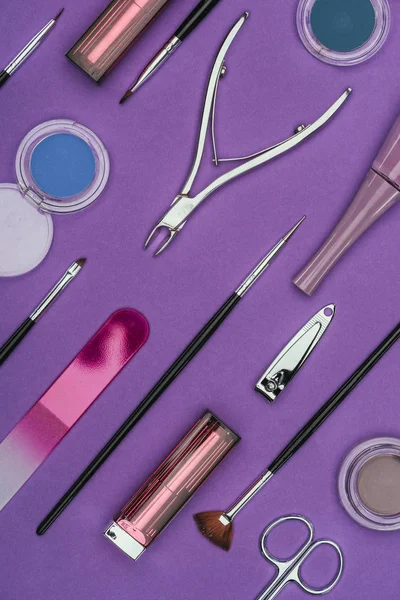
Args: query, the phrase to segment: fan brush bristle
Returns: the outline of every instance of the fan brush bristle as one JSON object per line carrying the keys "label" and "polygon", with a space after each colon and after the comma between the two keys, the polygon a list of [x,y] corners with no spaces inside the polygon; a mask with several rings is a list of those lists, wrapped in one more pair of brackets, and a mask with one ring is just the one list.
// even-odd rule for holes
{"label": "fan brush bristle", "polygon": [[225,525],[221,523],[220,518],[224,513],[216,511],[211,511],[194,514],[194,519],[200,532],[214,544],[227,552],[231,545],[233,534],[233,525],[232,521]]}

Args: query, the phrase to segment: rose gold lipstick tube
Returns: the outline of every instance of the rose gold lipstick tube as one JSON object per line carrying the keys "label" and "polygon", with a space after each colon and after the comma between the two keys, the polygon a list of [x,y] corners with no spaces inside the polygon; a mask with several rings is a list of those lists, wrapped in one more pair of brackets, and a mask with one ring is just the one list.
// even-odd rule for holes
{"label": "rose gold lipstick tube", "polygon": [[168,0],[113,0],[66,55],[70,60],[96,82],[100,81],[116,63],[135,41],[141,33],[158,14]]}
{"label": "rose gold lipstick tube", "polygon": [[194,426],[178,445],[127,503],[105,532],[105,536],[131,557],[136,560],[155,538],[167,525],[240,438],[211,413],[207,412]]}

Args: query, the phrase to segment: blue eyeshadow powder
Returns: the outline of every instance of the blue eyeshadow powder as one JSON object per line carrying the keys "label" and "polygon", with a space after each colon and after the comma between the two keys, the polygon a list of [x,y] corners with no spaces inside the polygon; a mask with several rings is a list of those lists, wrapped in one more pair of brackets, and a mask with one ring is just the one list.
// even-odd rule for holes
{"label": "blue eyeshadow powder", "polygon": [[333,51],[342,52],[350,52],[362,46],[371,36],[374,30],[376,17],[375,12],[370,0],[316,0],[311,11],[310,22],[312,30],[315,36],[323,46]]}
{"label": "blue eyeshadow powder", "polygon": [[82,192],[90,185],[94,178],[96,169],[95,157],[89,145],[83,139],[71,134],[60,133],[51,135],[43,139],[33,150],[30,162],[31,173],[38,187],[45,193],[58,198],[69,198]]}

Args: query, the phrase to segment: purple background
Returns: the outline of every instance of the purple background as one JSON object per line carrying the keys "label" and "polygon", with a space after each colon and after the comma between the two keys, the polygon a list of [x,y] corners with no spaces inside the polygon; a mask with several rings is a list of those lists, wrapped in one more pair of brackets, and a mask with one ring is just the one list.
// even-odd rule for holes
{"label": "purple background", "polygon": [[[210,545],[197,531],[191,515],[201,510],[226,508],[397,323],[400,287],[398,263],[399,207],[395,207],[355,245],[310,300],[290,282],[321,242],[353,196],[398,111],[400,95],[399,58],[399,1],[391,1],[393,24],[386,46],[370,61],[354,68],[336,68],[317,61],[303,48],[295,28],[296,0],[224,0],[154,79],[122,108],[117,102],[134,77],[195,4],[194,0],[175,0],[98,89],[64,58],[64,54],[105,6],[105,0],[67,0],[63,17],[43,45],[2,89],[0,96],[0,182],[15,182],[14,161],[19,142],[32,127],[51,118],[73,118],[94,130],[105,143],[111,158],[111,177],[103,194],[92,207],[76,215],[54,217],[54,241],[48,256],[36,270],[19,278],[1,279],[1,341],[9,336],[75,258],[88,256],[85,270],[1,369],[2,412],[0,438],[4,437],[115,309],[130,305],[146,314],[152,334],[144,347],[1,513],[1,600],[138,599],[244,599],[256,597],[274,572],[260,555],[257,542],[262,529],[275,518],[288,513],[303,513],[315,523],[317,537],[331,537],[342,546],[346,563],[343,579],[329,597],[338,600],[353,598],[396,600],[399,593],[400,571],[392,561],[399,548],[399,533],[375,533],[356,525],[340,506],[336,486],[340,461],[357,442],[379,435],[399,436],[399,345],[391,350],[316,435],[236,519],[234,544],[228,555]],[[290,135],[296,125],[313,121],[350,85],[355,90],[347,104],[323,131],[289,154],[220,190],[196,213],[165,254],[156,260],[142,247],[146,237],[182,185],[191,161],[206,81],[217,50],[228,29],[246,8],[252,13],[227,56],[229,74],[220,87],[217,132],[221,154],[249,153]],[[243,440],[136,565],[101,536],[110,519],[208,407],[242,435]],[[37,538],[34,528],[189,341],[261,257],[303,213],[309,217],[290,244],[200,354],[155,405],[46,535]],[[317,351],[275,405],[269,405],[252,389],[260,374],[300,326],[325,304],[337,303],[336,319]],[[4,64],[60,9],[60,2],[15,0],[1,3],[0,55]],[[196,190],[218,174],[210,163],[208,151]],[[282,600],[306,596],[293,584],[282,593]]]}

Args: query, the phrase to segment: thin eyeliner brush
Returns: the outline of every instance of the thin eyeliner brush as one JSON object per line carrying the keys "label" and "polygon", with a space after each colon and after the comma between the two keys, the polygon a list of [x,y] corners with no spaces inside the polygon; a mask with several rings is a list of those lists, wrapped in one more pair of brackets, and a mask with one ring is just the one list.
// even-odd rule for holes
{"label": "thin eyeliner brush", "polygon": [[330,415],[400,337],[400,321],[393,330],[346,381],[314,415],[304,426],[275,459],[266,470],[243,494],[227,511],[223,512],[212,511],[199,513],[193,516],[201,533],[216,545],[225,550],[229,550],[232,541],[233,531],[233,520],[240,511],[261,489],[271,478],[303,445],[310,437],[324,422]]}
{"label": "thin eyeliner brush", "polygon": [[0,73],[0,86],[1,88],[4,84],[11,76],[23,63],[38,46],[53,28],[64,9],[63,7],[55,17],[48,22],[28,43],[18,54]]}
{"label": "thin eyeliner brush", "polygon": [[201,349],[255,282],[260,277],[306,217],[303,217],[272,249],[262,260],[213,316],[189,344],[130,415],[64,495],[40,524],[36,531],[38,535],[43,535],[51,525],[75,497],[117,447],[131,430],[185,367]]}
{"label": "thin eyeliner brush", "polygon": [[34,310],[0,348],[0,364],[1,366],[4,362],[15,349],[41,317],[44,313],[53,303],[67,286],[78,274],[86,261],[86,258],[81,258],[70,265],[70,266],[58,282],[57,282],[46,296]]}

